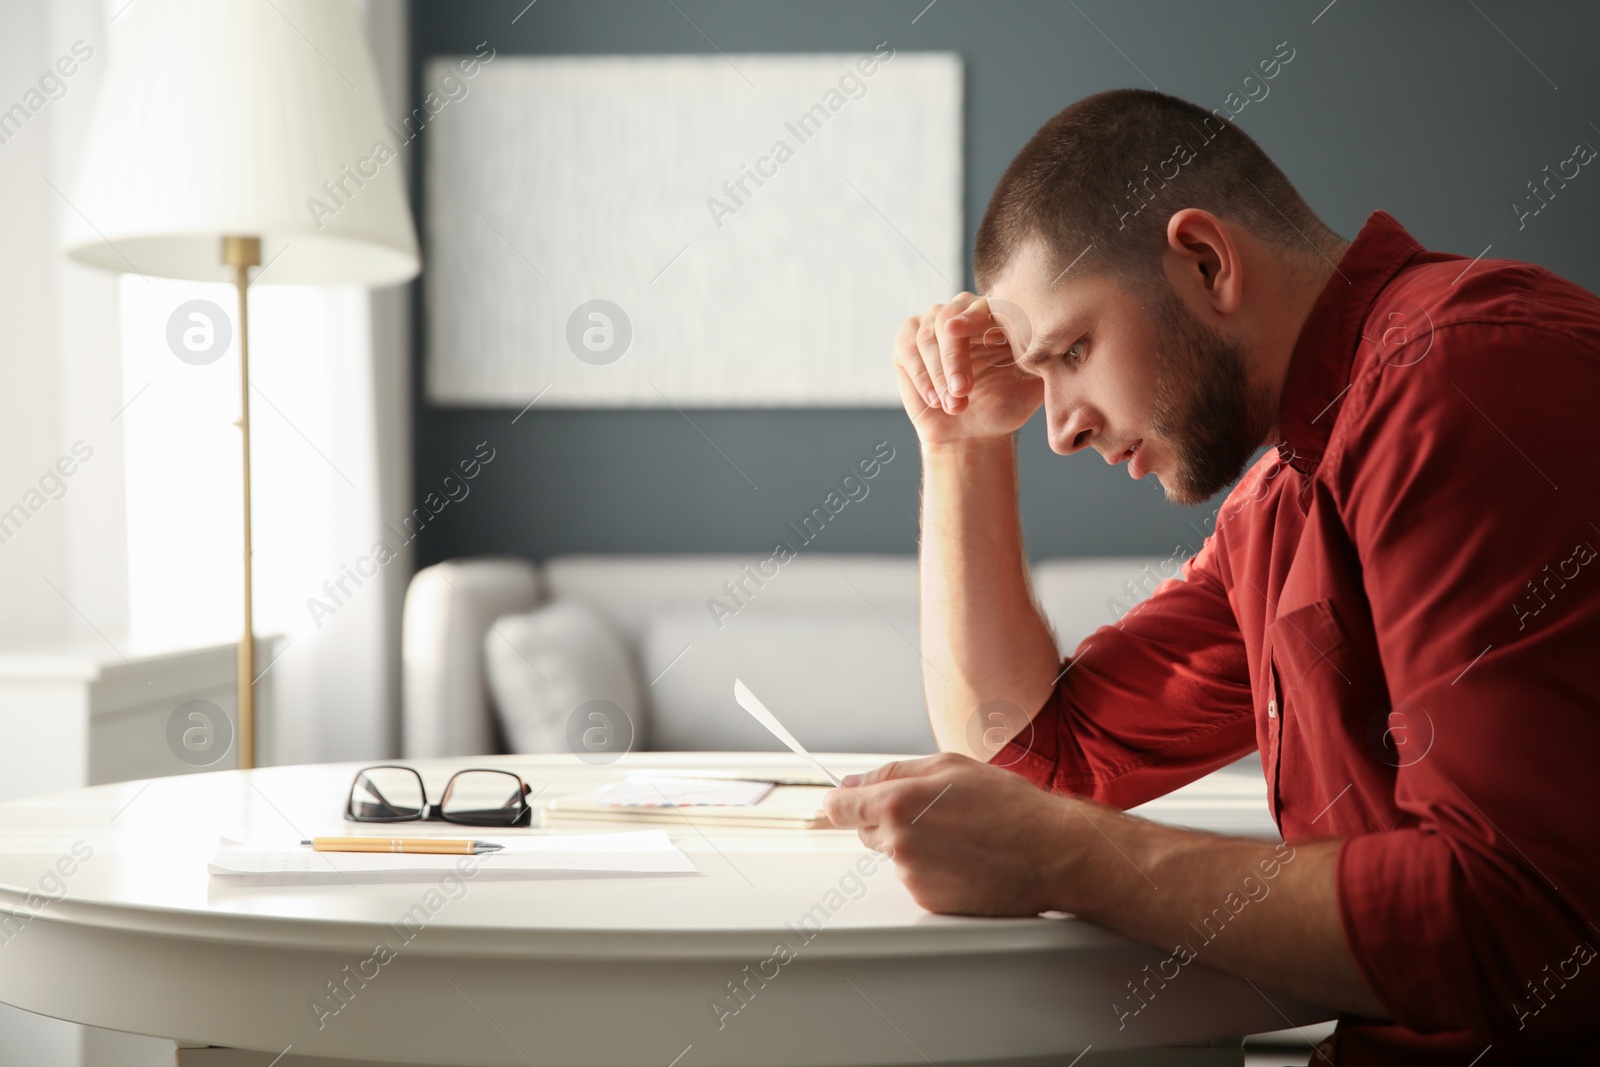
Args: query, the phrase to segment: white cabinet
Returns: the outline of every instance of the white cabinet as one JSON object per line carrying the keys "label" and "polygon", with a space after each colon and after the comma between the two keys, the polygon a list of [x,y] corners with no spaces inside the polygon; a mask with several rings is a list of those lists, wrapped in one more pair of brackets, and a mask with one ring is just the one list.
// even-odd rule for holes
{"label": "white cabinet", "polygon": [[[121,654],[102,644],[99,650],[89,647],[0,652],[0,800],[108,782],[235,768],[237,764],[235,647],[232,643],[188,649]],[[258,638],[257,750],[265,761],[272,753],[272,663],[281,639]]]}

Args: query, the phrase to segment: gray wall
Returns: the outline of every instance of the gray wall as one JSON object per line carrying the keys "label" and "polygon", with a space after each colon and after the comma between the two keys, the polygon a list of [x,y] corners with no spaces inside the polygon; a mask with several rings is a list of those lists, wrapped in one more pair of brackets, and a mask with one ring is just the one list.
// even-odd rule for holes
{"label": "gray wall", "polygon": [[[1214,107],[1285,40],[1295,58],[1238,117],[1336,231],[1352,237],[1372,210],[1386,209],[1431,249],[1534,261],[1600,291],[1600,161],[1589,166],[1521,230],[1511,204],[1582,140],[1600,147],[1599,7],[1581,2],[1522,4],[1499,0],[1382,5],[1366,0],[1216,3],[986,0],[708,0],[563,0],[413,1],[413,91],[427,56],[470,53],[485,39],[502,54],[567,54],[864,51],[887,39],[899,51],[952,50],[965,57],[965,257],[989,194],[1007,162],[1039,125],[1068,102],[1111,87],[1150,86]],[[466,553],[513,552],[535,558],[565,552],[766,550],[879,440],[898,450],[863,501],[852,505],[814,542],[813,551],[908,552],[915,550],[918,465],[914,434],[899,410],[529,411],[440,409],[426,404],[417,375],[416,488],[420,497],[485,439],[497,450],[466,499],[445,509],[417,541],[419,565]],[[1137,484],[1090,452],[1065,458],[1049,453],[1039,418],[1021,434],[1024,518],[1031,555],[1168,553],[1180,542],[1192,551],[1215,503],[1190,511],[1167,504],[1152,479]],[[888,324],[921,308],[883,308]],[[420,299],[416,350],[421,360],[425,342]],[[413,190],[422,179],[413,154]]]}

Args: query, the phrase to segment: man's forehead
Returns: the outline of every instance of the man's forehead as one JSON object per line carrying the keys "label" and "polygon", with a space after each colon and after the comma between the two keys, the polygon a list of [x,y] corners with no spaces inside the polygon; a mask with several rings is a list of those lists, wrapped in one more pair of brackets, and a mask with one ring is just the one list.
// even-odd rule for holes
{"label": "man's forehead", "polygon": [[1082,314],[1098,288],[1087,275],[1058,268],[1041,241],[1029,240],[1019,247],[985,293],[993,315],[1007,330],[1019,363],[1038,363],[1053,348],[1063,342],[1073,320]]}

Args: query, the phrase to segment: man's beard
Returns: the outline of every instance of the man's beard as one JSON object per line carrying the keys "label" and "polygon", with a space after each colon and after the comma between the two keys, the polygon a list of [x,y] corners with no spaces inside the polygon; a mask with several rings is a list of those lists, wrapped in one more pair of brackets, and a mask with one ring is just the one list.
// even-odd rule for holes
{"label": "man's beard", "polygon": [[1163,279],[1153,300],[1158,333],[1157,374],[1152,432],[1171,446],[1178,467],[1165,491],[1169,501],[1191,507],[1202,503],[1236,480],[1270,429],[1274,416],[1271,388],[1251,384],[1243,348],[1194,316]]}

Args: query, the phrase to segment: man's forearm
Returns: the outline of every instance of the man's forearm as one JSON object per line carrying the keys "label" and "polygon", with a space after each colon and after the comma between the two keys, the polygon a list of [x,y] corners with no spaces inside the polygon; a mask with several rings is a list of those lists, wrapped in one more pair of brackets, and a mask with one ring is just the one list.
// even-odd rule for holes
{"label": "man's forearm", "polygon": [[[1018,514],[1015,450],[1010,437],[989,441],[923,445],[922,455],[924,478],[920,545],[921,645],[925,690],[935,733],[942,750],[959,752],[986,760],[994,753],[994,730],[1007,721],[1014,733],[1048,698],[1059,661],[1054,642],[1034,603],[1028,581]],[[1009,707],[994,723],[977,716],[986,704],[992,711]],[[984,731],[990,731],[989,747],[983,746]]]}
{"label": "man's forearm", "polygon": [[1067,820],[1090,818],[1104,835],[1105,846],[1094,851],[1093,870],[1067,876],[1078,885],[1098,885],[1087,897],[1087,906],[1066,909],[1118,933],[1175,953],[1175,967],[1197,961],[1291,995],[1357,1015],[1380,1018],[1387,1016],[1360,973],[1344,939],[1338,909],[1336,866],[1340,842],[1331,840],[1291,846],[1175,829],[1066,799],[1075,811],[1066,813]]}

